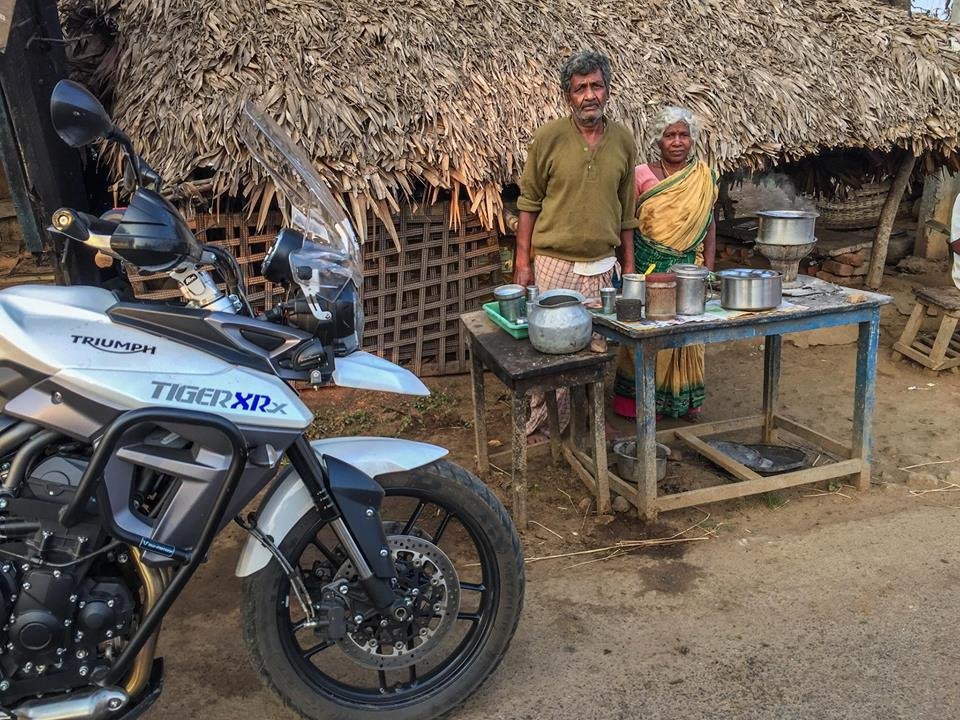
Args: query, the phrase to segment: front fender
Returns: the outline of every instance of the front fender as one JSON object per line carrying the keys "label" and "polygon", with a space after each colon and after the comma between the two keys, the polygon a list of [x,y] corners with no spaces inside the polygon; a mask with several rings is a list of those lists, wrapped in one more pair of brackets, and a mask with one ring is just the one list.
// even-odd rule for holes
{"label": "front fender", "polygon": [[[374,479],[381,475],[409,470],[429,464],[447,455],[448,451],[441,447],[404,439],[368,437],[325,438],[310,443],[322,462],[326,455],[353,466]],[[287,534],[314,505],[312,497],[292,467],[267,495],[257,514],[257,527],[279,546]],[[237,577],[249,576],[266,566],[272,558],[270,551],[251,536],[242,549],[236,570]]]}

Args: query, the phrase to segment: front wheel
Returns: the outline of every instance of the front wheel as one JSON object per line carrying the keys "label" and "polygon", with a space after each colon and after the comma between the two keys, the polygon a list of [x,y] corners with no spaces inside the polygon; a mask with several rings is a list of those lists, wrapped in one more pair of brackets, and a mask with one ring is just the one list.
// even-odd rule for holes
{"label": "front wheel", "polygon": [[401,623],[372,609],[341,546],[312,510],[291,530],[278,548],[298,571],[312,596],[319,599],[321,587],[335,581],[349,581],[346,637],[334,643],[304,622],[304,614],[291,594],[289,581],[276,560],[243,583],[243,625],[254,666],[266,684],[291,709],[312,720],[370,720],[388,717],[392,720],[426,720],[443,715],[465,701],[498,666],[515,632],[523,602],[524,569],[519,537],[505,509],[482,482],[462,468],[445,460],[421,468],[378,478],[385,491],[381,514],[402,589],[410,600],[410,615]]}

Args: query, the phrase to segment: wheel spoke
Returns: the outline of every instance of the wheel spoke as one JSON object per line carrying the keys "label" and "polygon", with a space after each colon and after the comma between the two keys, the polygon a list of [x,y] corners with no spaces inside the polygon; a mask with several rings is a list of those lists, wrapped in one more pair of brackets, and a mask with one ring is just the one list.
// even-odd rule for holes
{"label": "wheel spoke", "polygon": [[420,501],[404,526],[401,533],[403,535],[408,535],[418,520],[425,506],[424,502]]}
{"label": "wheel spoke", "polygon": [[459,612],[457,616],[457,620],[465,620],[474,623],[479,622],[480,618],[481,617],[479,613],[463,612]]}
{"label": "wheel spoke", "polygon": [[378,670],[378,676],[379,688],[382,692],[386,692],[387,688],[387,684],[385,671],[381,670]]}
{"label": "wheel spoke", "polygon": [[410,684],[415,684],[417,681],[417,674],[415,664],[409,667],[409,680]]}
{"label": "wheel spoke", "polygon": [[311,544],[315,546],[324,556],[335,571],[341,564],[341,561],[337,559],[335,555],[317,538],[314,538]]}
{"label": "wheel spoke", "polygon": [[436,545],[440,543],[440,539],[447,527],[453,515],[448,511],[444,516],[433,536],[433,543]]}
{"label": "wheel spoke", "polygon": [[304,651],[302,655],[304,659],[309,661],[312,657],[335,644],[328,640],[320,643]]}
{"label": "wheel spoke", "polygon": [[465,591],[469,591],[482,593],[486,591],[486,587],[482,584],[476,583],[461,582],[460,585],[461,590]]}

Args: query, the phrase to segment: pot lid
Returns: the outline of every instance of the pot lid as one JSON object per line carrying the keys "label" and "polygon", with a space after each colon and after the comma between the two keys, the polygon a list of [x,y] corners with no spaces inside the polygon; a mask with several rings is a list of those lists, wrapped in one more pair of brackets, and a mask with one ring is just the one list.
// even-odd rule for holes
{"label": "pot lid", "polygon": [[782,277],[782,273],[778,271],[766,269],[744,268],[737,268],[733,269],[721,270],[715,274],[720,277],[747,279],[767,279],[771,278]]}
{"label": "pot lid", "polygon": [[756,216],[783,219],[810,219],[819,217],[819,213],[811,210],[763,210],[756,212]]}
{"label": "pot lid", "polygon": [[706,267],[694,264],[675,264],[669,268],[669,272],[678,275],[676,277],[692,279],[701,279],[705,278],[709,275],[709,271]]}
{"label": "pot lid", "polygon": [[525,288],[518,284],[505,284],[494,289],[494,297],[498,300],[510,300],[519,298],[525,296]]}

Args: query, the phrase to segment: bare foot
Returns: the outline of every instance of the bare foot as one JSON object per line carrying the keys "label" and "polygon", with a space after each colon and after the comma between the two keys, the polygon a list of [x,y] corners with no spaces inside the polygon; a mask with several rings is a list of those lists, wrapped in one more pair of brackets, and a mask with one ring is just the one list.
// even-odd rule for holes
{"label": "bare foot", "polygon": [[549,441],[549,437],[545,432],[540,430],[537,430],[527,436],[527,446],[548,442]]}

